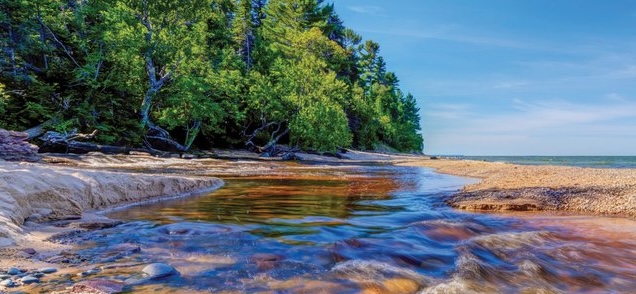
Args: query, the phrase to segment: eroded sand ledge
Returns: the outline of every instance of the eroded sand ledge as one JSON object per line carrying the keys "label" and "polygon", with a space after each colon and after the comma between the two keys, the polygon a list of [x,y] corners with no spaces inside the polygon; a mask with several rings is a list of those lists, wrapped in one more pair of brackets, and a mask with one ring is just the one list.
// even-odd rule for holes
{"label": "eroded sand ledge", "polygon": [[84,212],[98,210],[116,206],[210,191],[220,187],[223,183],[220,179],[209,177],[158,175],[127,172],[104,171],[93,169],[73,168],[44,164],[14,163],[0,161],[0,247],[10,245],[26,237],[27,233],[22,226],[29,217],[41,221],[61,219],[80,215]]}
{"label": "eroded sand ledge", "polygon": [[479,211],[570,211],[578,213],[636,217],[636,169],[608,169],[555,166],[534,166],[464,160],[442,160],[423,160],[404,163],[405,165],[431,167],[442,173],[482,179],[478,183],[467,186],[458,193],[450,197],[446,202],[454,208]]}

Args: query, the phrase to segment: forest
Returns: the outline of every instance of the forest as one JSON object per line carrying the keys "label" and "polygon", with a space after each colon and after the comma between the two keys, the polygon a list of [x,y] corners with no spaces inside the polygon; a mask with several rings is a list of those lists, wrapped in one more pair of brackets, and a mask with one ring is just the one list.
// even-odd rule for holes
{"label": "forest", "polygon": [[412,95],[401,91],[397,75],[388,70],[378,43],[364,38],[345,25],[332,4],[315,0],[0,0],[0,129],[24,130],[37,126],[44,131],[95,133],[91,140],[100,144],[182,151],[216,148],[245,148],[262,152],[280,143],[307,150],[330,151],[347,148],[409,152],[421,152],[423,145],[416,100]]}

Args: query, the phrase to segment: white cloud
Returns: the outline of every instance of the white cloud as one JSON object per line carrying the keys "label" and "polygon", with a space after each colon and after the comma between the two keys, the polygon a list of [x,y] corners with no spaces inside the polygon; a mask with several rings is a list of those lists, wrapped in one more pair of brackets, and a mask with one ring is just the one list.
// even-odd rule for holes
{"label": "white cloud", "polygon": [[379,6],[349,6],[348,9],[357,13],[366,14],[376,16],[383,16],[385,11],[385,9]]}
{"label": "white cloud", "polygon": [[527,81],[514,81],[510,80],[512,81],[503,81],[495,83],[496,84],[492,87],[495,89],[508,89],[519,88],[525,86],[529,84]]}

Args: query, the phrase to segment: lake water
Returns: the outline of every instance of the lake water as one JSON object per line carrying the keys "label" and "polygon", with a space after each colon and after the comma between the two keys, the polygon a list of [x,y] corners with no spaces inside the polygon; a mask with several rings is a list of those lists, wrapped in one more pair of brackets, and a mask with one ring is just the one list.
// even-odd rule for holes
{"label": "lake water", "polygon": [[[133,293],[453,293],[571,293],[632,292],[636,286],[636,222],[627,219],[529,214],[497,215],[465,213],[448,208],[442,200],[472,180],[437,174],[426,168],[382,166],[289,166],[289,172],[281,175],[225,176],[226,186],[208,195],[144,205],[112,212],[107,216],[124,220],[124,225],[89,233],[80,238],[80,253],[87,260],[104,260],[104,264],[128,264],[164,262],[175,266],[182,275],[130,288]],[[135,276],[139,269],[132,266],[101,271],[96,277],[124,280]],[[140,245],[141,252],[108,260],[116,246],[123,243]]]}
{"label": "lake water", "polygon": [[553,165],[574,166],[583,167],[606,168],[636,168],[636,156],[449,156],[453,158],[476,160],[494,162],[506,162],[516,164],[539,165]]}

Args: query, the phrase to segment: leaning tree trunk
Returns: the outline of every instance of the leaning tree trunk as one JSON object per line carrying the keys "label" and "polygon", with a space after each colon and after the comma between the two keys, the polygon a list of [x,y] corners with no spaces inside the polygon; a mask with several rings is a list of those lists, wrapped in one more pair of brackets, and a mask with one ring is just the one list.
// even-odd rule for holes
{"label": "leaning tree trunk", "polygon": [[148,130],[144,141],[149,148],[167,151],[187,151],[190,146],[185,146],[173,140],[167,131],[160,127],[154,124],[150,118],[150,111],[154,99],[165,84],[170,81],[173,74],[177,69],[179,64],[178,60],[170,71],[165,65],[157,73],[157,67],[154,62],[153,55],[154,50],[152,45],[153,31],[153,27],[147,15],[139,15],[138,18],[147,30],[145,40],[148,48],[144,54],[145,67],[149,82],[149,87],[144,96],[140,109],[141,123],[142,127],[147,128]]}

